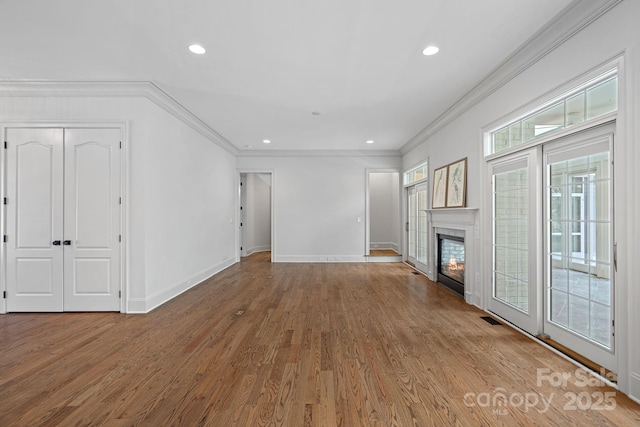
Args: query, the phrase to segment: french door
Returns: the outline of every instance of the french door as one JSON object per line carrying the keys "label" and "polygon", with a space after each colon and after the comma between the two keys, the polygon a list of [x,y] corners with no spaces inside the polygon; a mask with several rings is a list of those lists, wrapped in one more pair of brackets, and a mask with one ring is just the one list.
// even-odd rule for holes
{"label": "french door", "polygon": [[407,226],[407,247],[408,261],[410,262],[420,270],[426,272],[428,271],[428,236],[427,213],[427,183],[420,183],[407,188],[407,213],[408,217]]}
{"label": "french door", "polygon": [[539,203],[535,189],[535,184],[538,179],[537,167],[540,149],[534,148],[490,163],[492,199],[492,292],[488,305],[488,309],[533,335],[537,334],[539,327],[540,290],[538,284],[538,273],[536,268],[539,262],[539,255],[536,250],[539,233]]}
{"label": "french door", "polygon": [[488,303],[488,309],[532,335],[546,334],[554,341],[614,372],[618,369],[614,338],[614,304],[615,264],[613,210],[613,124],[582,132],[494,160],[489,163],[492,200],[492,246],[491,269],[492,291]]}
{"label": "french door", "polygon": [[615,262],[613,246],[613,130],[610,128],[576,136],[544,147],[545,183],[545,309],[544,330],[551,338],[602,366],[615,372],[617,368],[614,340],[614,294]]}
{"label": "french door", "polygon": [[6,277],[8,311],[120,311],[120,129],[6,128],[6,179]]}

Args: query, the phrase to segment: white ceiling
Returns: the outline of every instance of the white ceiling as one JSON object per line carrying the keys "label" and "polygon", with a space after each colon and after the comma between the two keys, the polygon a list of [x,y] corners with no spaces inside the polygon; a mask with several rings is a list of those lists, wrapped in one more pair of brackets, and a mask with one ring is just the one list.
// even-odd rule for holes
{"label": "white ceiling", "polygon": [[[566,0],[269,0],[0,0],[0,80],[152,81],[240,150],[353,150],[397,150],[449,108],[501,62],[572,1]],[[204,56],[192,55],[186,46],[198,42],[208,50]],[[440,54],[424,57],[420,51],[429,44],[439,45]],[[269,146],[262,143],[263,138],[273,140]]]}

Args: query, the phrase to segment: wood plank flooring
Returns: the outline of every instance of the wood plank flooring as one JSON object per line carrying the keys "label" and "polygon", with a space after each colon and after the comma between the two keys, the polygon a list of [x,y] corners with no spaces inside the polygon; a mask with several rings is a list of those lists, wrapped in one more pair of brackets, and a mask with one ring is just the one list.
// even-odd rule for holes
{"label": "wood plank flooring", "polygon": [[[270,264],[268,253],[257,253],[146,315],[128,315],[113,313],[16,314],[0,315],[0,426],[104,425],[109,426],[389,426],[640,425],[640,406],[612,388],[596,384],[585,386],[575,366],[505,325],[493,326],[480,318],[486,313],[466,304],[459,296],[417,274],[403,263],[321,264]],[[551,381],[561,374],[569,375],[566,385],[554,386]]]}
{"label": "wood plank flooring", "polygon": [[391,249],[370,249],[370,256],[399,256],[402,254],[400,254],[395,251]]}

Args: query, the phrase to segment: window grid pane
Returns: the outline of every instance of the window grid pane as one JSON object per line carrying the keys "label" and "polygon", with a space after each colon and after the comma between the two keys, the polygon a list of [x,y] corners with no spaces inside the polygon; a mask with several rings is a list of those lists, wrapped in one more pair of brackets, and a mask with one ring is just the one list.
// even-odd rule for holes
{"label": "window grid pane", "polygon": [[428,167],[427,163],[425,163],[404,173],[404,186],[424,180],[428,178]]}
{"label": "window grid pane", "polygon": [[493,274],[494,282],[494,297],[514,307],[527,313],[529,309],[528,253],[528,206],[529,192],[527,167],[503,173],[494,175],[494,190],[493,194],[494,206],[493,218],[494,246]]}
{"label": "window grid pane", "polygon": [[548,288],[549,308],[549,321],[607,347],[612,346],[611,323],[612,314],[610,269],[610,170],[609,151],[585,156],[580,156],[548,165],[549,183],[546,189],[548,207],[547,218],[547,257],[550,267]]}
{"label": "window grid pane", "polygon": [[510,123],[491,133],[491,142],[488,154],[494,154],[536,139],[550,132],[567,128],[618,110],[618,75],[611,76],[607,72],[608,76],[592,83],[588,86],[568,94],[550,106],[534,110],[520,119]]}

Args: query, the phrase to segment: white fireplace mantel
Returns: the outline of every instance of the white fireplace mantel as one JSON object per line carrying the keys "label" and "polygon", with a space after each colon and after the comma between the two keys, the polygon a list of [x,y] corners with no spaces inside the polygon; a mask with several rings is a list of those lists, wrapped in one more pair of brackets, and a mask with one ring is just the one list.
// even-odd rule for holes
{"label": "white fireplace mantel", "polygon": [[440,209],[428,209],[424,210],[427,214],[428,218],[432,251],[432,255],[430,258],[429,272],[432,280],[437,280],[437,234],[445,231],[453,235],[459,235],[465,239],[465,299],[468,303],[472,304],[476,303],[475,298],[477,291],[476,287],[479,286],[478,263],[476,250],[478,246],[476,242],[479,238],[478,208],[444,208]]}
{"label": "white fireplace mantel", "polygon": [[460,225],[475,225],[476,223],[478,208],[443,208],[439,209],[426,209],[424,211],[430,214],[432,223],[450,223]]}

